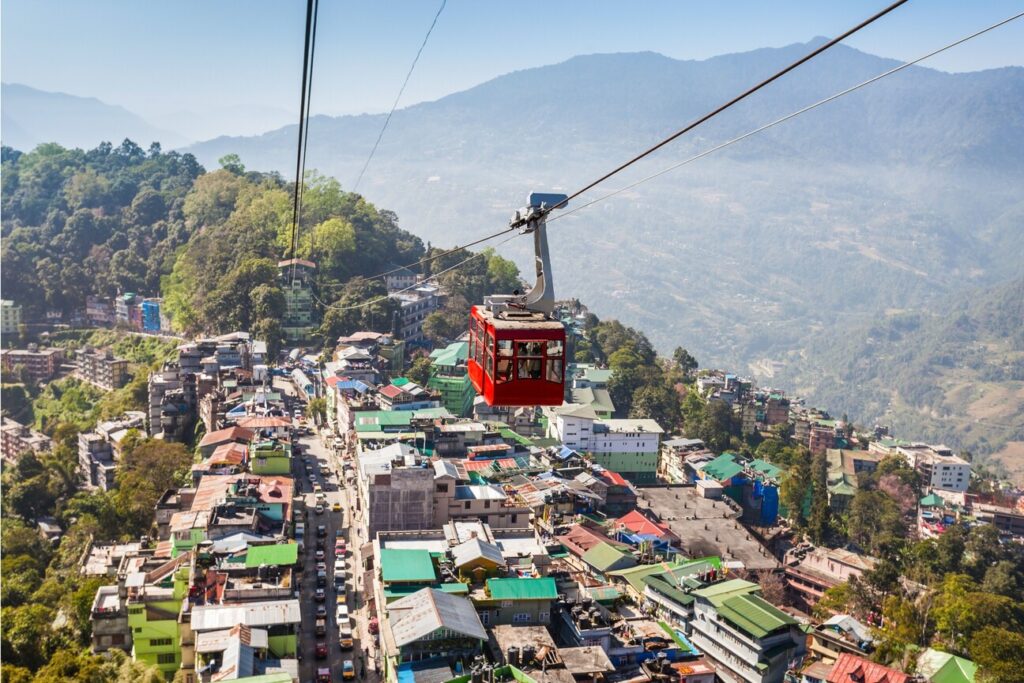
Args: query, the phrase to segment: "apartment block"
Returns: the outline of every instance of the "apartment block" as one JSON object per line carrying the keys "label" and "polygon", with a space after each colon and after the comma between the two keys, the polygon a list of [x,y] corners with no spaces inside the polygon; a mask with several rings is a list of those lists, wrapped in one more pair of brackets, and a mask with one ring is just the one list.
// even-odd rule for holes
{"label": "apartment block", "polygon": [[111,349],[102,350],[89,348],[75,350],[75,362],[78,375],[83,379],[103,389],[112,390],[120,388],[129,381],[128,360],[115,358]]}
{"label": "apartment block", "polygon": [[65,357],[63,348],[41,348],[34,344],[30,344],[27,349],[6,349],[0,350],[0,366],[4,373],[14,373],[17,367],[24,368],[30,381],[37,382],[49,380],[57,374]]}

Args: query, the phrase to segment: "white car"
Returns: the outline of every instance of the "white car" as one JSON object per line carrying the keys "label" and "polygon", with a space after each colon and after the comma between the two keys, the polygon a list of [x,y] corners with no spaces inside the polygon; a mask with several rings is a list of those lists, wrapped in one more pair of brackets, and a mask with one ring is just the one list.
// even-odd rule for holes
{"label": "white car", "polygon": [[346,562],[344,558],[339,557],[335,560],[334,567],[334,572],[344,572],[346,569]]}
{"label": "white car", "polygon": [[350,624],[350,617],[347,605],[339,604],[336,610],[336,619],[339,626],[348,625]]}

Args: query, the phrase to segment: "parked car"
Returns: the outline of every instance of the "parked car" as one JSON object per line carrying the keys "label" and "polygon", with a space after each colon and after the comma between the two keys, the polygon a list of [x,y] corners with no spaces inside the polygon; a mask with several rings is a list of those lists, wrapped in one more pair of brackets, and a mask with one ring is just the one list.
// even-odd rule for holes
{"label": "parked car", "polygon": [[323,505],[319,504],[317,504],[315,508],[315,511],[317,515],[321,515],[324,513],[325,509]]}
{"label": "parked car", "polygon": [[326,618],[327,614],[326,606],[322,604],[316,606],[316,618]]}
{"label": "parked car", "polygon": [[326,642],[322,641],[318,641],[316,644],[316,648],[315,653],[317,659],[321,659],[326,658],[328,653],[327,646]]}
{"label": "parked car", "polygon": [[339,644],[342,650],[352,649],[354,645],[351,627],[341,627],[339,633]]}
{"label": "parked car", "polygon": [[315,634],[321,636],[326,635],[326,618],[318,618],[315,623]]}
{"label": "parked car", "polygon": [[319,588],[319,587],[315,589],[314,597],[316,602],[323,603],[326,599],[326,595],[325,588]]}

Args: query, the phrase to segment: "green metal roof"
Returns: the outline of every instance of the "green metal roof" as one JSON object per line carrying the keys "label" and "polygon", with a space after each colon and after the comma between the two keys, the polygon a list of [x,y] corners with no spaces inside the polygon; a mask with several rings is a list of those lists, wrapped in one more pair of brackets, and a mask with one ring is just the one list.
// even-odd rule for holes
{"label": "green metal roof", "polygon": [[554,579],[549,577],[540,578],[491,578],[486,581],[486,585],[492,599],[501,600],[554,600],[558,598],[557,588]]}
{"label": "green metal roof", "polygon": [[588,368],[582,373],[582,378],[588,381],[596,383],[607,383],[612,378],[613,371],[609,369]]}
{"label": "green metal roof", "polygon": [[587,594],[593,599],[599,602],[606,603],[613,602],[623,596],[620,590],[611,586],[600,586],[596,587],[587,588]]}
{"label": "green metal roof", "polygon": [[705,587],[694,591],[694,594],[708,600],[717,608],[726,600],[736,596],[749,594],[759,590],[758,584],[740,579],[733,579]]}
{"label": "green metal roof", "polygon": [[506,442],[512,442],[527,447],[534,445],[530,439],[518,434],[511,429],[506,427],[507,428],[500,428],[499,433]]}
{"label": "green metal roof", "polygon": [[412,381],[408,378],[404,377],[399,377],[392,379],[391,384],[397,387],[401,387],[407,385]]}
{"label": "green metal roof", "polygon": [[973,661],[944,652],[939,651],[929,648],[922,653],[917,663],[917,673],[930,683],[975,683],[976,673],[978,667]]}
{"label": "green metal roof", "polygon": [[679,569],[684,565],[678,562],[663,562],[655,564],[641,565],[626,569],[611,571],[607,574],[620,577],[626,580],[638,593],[642,593],[644,587],[643,578],[650,575],[668,570]]}
{"label": "green metal roof", "polygon": [[249,546],[246,554],[245,567],[254,568],[263,565],[273,566],[292,565],[296,563],[298,558],[298,543],[291,543]]}
{"label": "green metal roof", "polygon": [[623,569],[637,565],[635,558],[630,554],[605,542],[600,542],[582,555],[581,559],[599,572],[603,572],[614,569]]}
{"label": "green metal roof", "polygon": [[758,596],[751,594],[732,595],[723,601],[718,607],[719,615],[740,629],[756,638],[761,638],[784,627],[797,624],[796,620],[781,611]]}
{"label": "green metal roof", "polygon": [[778,480],[782,473],[782,469],[764,460],[758,459],[754,459],[749,465],[750,468],[764,475],[769,478]]}
{"label": "green metal roof", "polygon": [[676,586],[673,581],[667,577],[672,576],[667,572],[661,573],[643,577],[642,581],[646,586],[679,604],[684,605],[691,604],[696,599],[690,594],[685,592]]}
{"label": "green metal roof", "polygon": [[944,500],[939,496],[933,492],[919,500],[919,505],[926,507],[940,507],[944,505]]}
{"label": "green metal roof", "polygon": [[433,365],[444,366],[456,366],[468,359],[468,342],[454,342],[442,349],[436,349],[430,353],[430,357]]}
{"label": "green metal roof", "polygon": [[386,549],[381,549],[380,560],[382,578],[385,583],[396,582],[410,582],[433,583],[436,579],[436,574],[430,551],[423,549]]}
{"label": "green metal roof", "polygon": [[677,631],[664,621],[658,621],[659,626],[666,632],[679,648],[685,652],[696,655],[699,654],[691,645],[681,638]]}
{"label": "green metal roof", "polygon": [[710,462],[703,466],[702,470],[705,476],[720,482],[728,480],[739,474],[743,471],[743,467],[736,462],[734,454],[727,452],[722,454]]}

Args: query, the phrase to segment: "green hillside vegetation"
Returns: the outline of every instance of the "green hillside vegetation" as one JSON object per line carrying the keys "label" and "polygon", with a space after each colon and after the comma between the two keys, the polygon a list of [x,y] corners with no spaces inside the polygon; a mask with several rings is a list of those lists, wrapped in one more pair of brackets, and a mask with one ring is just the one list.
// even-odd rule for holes
{"label": "green hillside vegetation", "polygon": [[[940,442],[984,457],[999,452],[1007,443],[1024,441],[1024,277],[1004,285],[962,297],[939,309],[894,312],[862,327],[817,336],[809,344],[803,366],[792,378],[802,393],[838,414],[846,413],[854,419],[867,424],[877,422],[892,425],[900,437]],[[1019,462],[995,462],[1007,469],[1021,466]]]}

